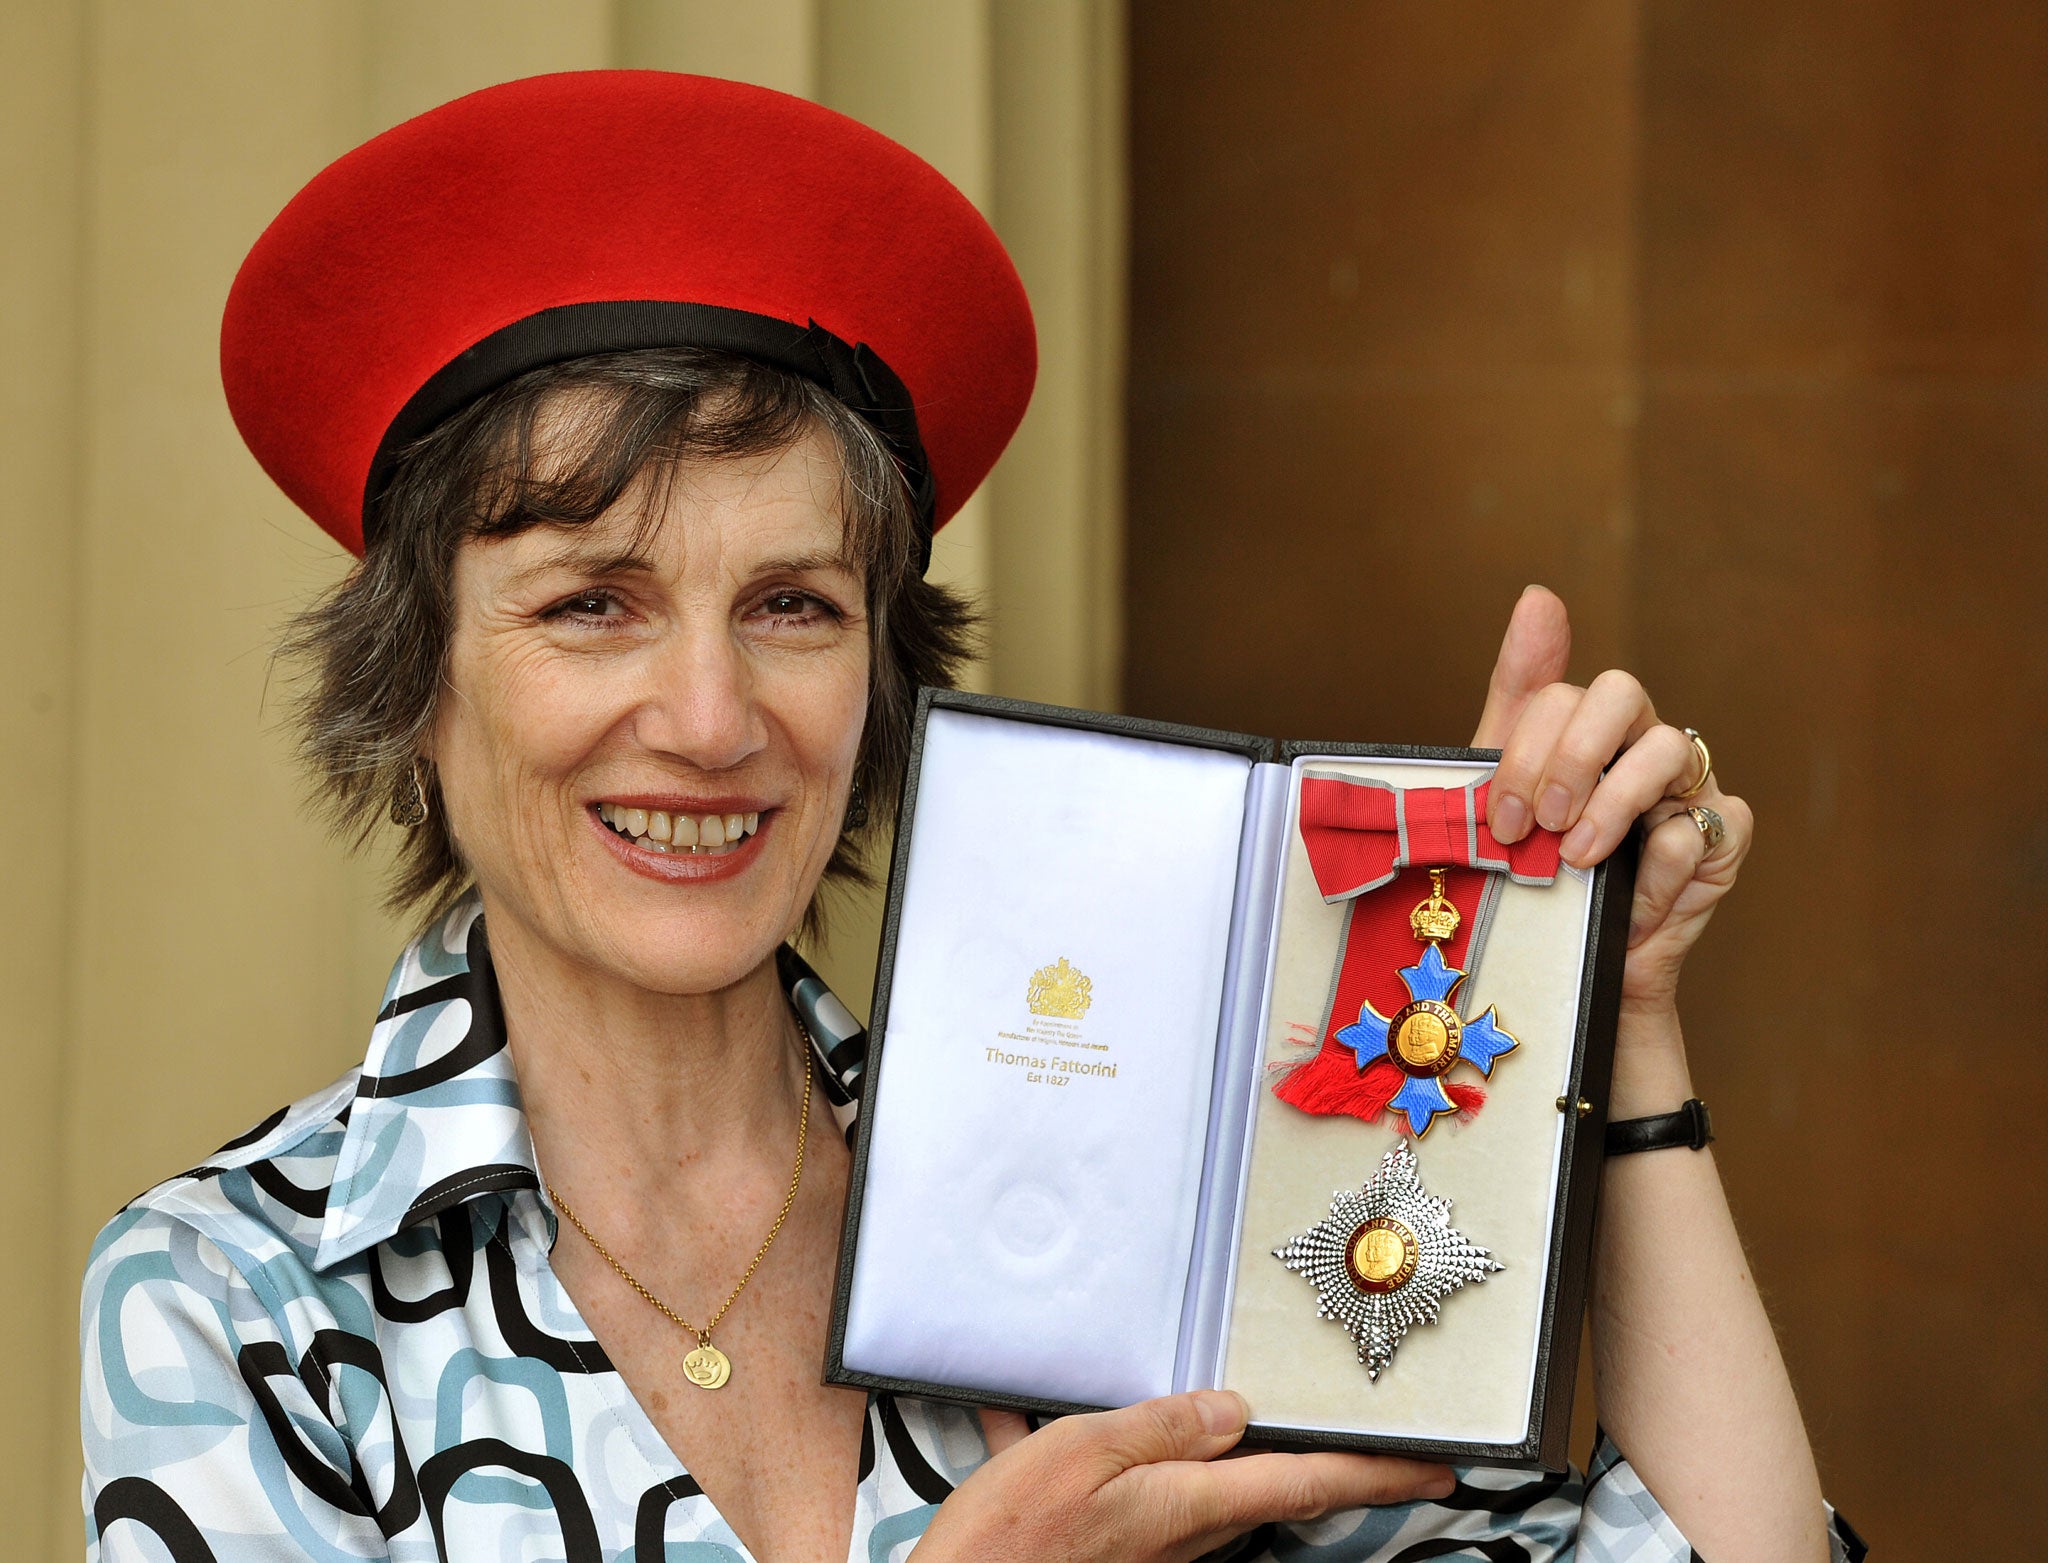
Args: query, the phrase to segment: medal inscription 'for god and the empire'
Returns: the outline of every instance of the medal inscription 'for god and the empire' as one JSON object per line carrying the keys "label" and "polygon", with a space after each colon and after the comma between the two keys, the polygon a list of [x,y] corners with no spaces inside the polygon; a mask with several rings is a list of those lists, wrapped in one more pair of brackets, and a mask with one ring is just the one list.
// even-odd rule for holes
{"label": "medal inscription 'for god and the empire'", "polygon": [[1273,1250],[1275,1258],[1313,1284],[1318,1295],[1317,1316],[1337,1321],[1351,1337],[1370,1379],[1378,1379],[1411,1325],[1436,1323],[1444,1299],[1470,1282],[1480,1282],[1505,1267],[1449,1225],[1450,1200],[1426,1193],[1411,1146],[1403,1139],[1385,1157],[1361,1190],[1338,1190],[1333,1196],[1328,1216],[1308,1232]]}

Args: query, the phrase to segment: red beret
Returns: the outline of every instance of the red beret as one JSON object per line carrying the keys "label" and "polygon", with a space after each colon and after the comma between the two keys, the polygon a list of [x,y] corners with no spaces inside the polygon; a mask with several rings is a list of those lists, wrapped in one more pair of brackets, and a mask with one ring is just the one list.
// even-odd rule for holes
{"label": "red beret", "polygon": [[930,165],[877,132],[813,103],[756,86],[657,71],[592,71],[538,77],[484,89],[397,126],[342,157],[311,180],[258,239],[231,288],[222,329],[222,375],[234,420],[262,467],[325,530],[358,555],[395,451],[470,400],[534,367],[595,352],[672,344],[724,348],[777,364],[824,385],[877,426],[904,467],[924,525],[942,525],[980,484],[1021,419],[1036,372],[1036,348],[1027,299],[1001,243],[973,205]]}

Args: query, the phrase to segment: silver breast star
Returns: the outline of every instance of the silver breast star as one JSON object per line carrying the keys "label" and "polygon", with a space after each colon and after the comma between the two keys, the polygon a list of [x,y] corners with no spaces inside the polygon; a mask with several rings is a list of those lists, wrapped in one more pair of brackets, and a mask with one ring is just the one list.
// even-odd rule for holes
{"label": "silver breast star", "polygon": [[1308,1232],[1273,1250],[1275,1258],[1313,1284],[1318,1294],[1317,1316],[1337,1320],[1352,1338],[1370,1379],[1377,1380],[1411,1325],[1436,1323],[1443,1299],[1470,1282],[1480,1282],[1505,1267],[1449,1225],[1450,1199],[1429,1195],[1422,1186],[1415,1157],[1405,1138],[1385,1154],[1378,1168],[1360,1191],[1340,1190],[1334,1194],[1328,1215]]}

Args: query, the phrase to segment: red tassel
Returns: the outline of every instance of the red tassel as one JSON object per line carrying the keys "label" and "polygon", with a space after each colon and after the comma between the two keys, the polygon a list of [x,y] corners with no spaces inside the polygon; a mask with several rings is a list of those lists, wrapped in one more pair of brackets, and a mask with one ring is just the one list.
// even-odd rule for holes
{"label": "red tassel", "polygon": [[[1288,1070],[1272,1087],[1275,1095],[1296,1108],[1315,1115],[1347,1115],[1375,1123],[1385,1114],[1404,1077],[1401,1071],[1384,1055],[1371,1060],[1362,1071],[1357,1066],[1355,1053],[1345,1045],[1330,1043],[1314,1057]],[[1484,1087],[1448,1081],[1444,1085],[1461,1118],[1470,1118],[1487,1099]]]}
{"label": "red tassel", "polygon": [[1402,1083],[1402,1073],[1385,1057],[1373,1059],[1362,1072],[1357,1066],[1355,1053],[1343,1044],[1327,1043],[1316,1056],[1291,1069],[1272,1086],[1275,1096],[1304,1111],[1320,1115],[1350,1115],[1369,1122],[1378,1121]]}
{"label": "red tassel", "polygon": [[1446,1081],[1446,1091],[1456,1106],[1460,1119],[1468,1119],[1484,1105],[1487,1095],[1485,1087]]}

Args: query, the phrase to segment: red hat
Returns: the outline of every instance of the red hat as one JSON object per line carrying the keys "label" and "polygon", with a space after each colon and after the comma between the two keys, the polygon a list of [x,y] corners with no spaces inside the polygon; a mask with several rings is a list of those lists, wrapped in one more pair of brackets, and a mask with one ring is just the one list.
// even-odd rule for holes
{"label": "red hat", "polygon": [[534,367],[599,351],[678,344],[726,349],[779,365],[825,386],[881,431],[906,473],[923,525],[935,528],[954,514],[983,479],[1020,421],[1036,374],[1035,336],[1023,288],[1000,242],[977,210],[932,166],[875,131],[814,103],[752,85],[657,71],[592,71],[538,77],[484,89],[399,125],[344,156],[311,180],[259,238],[232,285],[222,327],[222,374],[233,418],[262,467],[322,528],[359,555],[396,452],[466,402]]}

